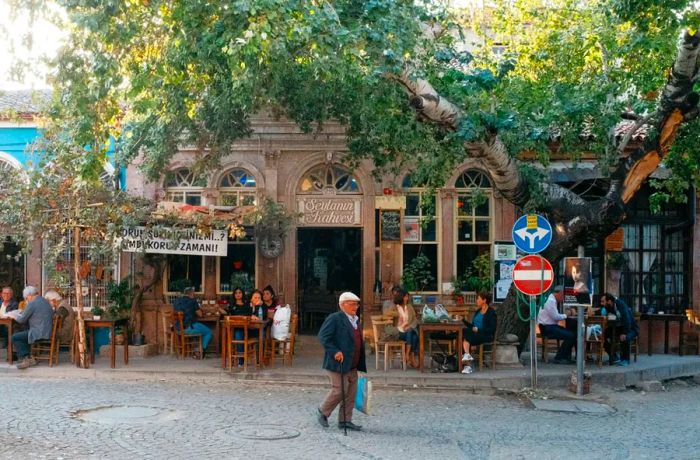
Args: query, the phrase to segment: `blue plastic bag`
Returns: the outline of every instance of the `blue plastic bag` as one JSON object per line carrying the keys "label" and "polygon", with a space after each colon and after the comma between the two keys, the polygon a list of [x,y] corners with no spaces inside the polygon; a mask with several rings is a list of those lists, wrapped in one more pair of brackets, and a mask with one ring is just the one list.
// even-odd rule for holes
{"label": "blue plastic bag", "polygon": [[364,375],[360,375],[358,378],[357,387],[357,391],[355,399],[355,409],[367,415],[370,415],[371,402],[372,390],[372,382]]}

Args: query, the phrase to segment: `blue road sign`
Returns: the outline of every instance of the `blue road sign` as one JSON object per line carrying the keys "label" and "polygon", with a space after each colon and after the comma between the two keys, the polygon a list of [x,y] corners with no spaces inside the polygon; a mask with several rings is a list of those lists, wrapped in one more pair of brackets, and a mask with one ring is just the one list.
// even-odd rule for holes
{"label": "blue road sign", "polygon": [[520,217],[513,226],[512,233],[513,242],[520,251],[530,254],[535,254],[543,251],[550,245],[552,238],[552,227],[546,218],[536,214],[528,214]]}

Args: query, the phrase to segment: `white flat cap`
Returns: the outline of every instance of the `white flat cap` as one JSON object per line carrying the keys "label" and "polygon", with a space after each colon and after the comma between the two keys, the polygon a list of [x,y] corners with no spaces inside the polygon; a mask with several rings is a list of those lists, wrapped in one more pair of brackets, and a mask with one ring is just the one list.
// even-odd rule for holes
{"label": "white flat cap", "polygon": [[339,304],[346,301],[360,301],[360,299],[358,296],[351,292],[343,292],[339,297]]}

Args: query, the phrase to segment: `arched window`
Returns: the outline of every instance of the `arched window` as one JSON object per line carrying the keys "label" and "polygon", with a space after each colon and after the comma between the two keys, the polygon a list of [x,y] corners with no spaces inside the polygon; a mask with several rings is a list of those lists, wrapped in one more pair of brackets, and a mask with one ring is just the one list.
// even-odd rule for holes
{"label": "arched window", "polygon": [[490,254],[493,238],[493,194],[491,181],[484,172],[472,169],[463,172],[455,183],[457,193],[455,218],[456,236],[456,276],[461,277],[467,270],[471,269],[475,259],[482,254]]}
{"label": "arched window", "polygon": [[257,181],[253,175],[244,169],[238,168],[234,168],[225,173],[221,178],[218,185],[219,193],[219,204],[225,206],[247,206],[256,204]]}
{"label": "arched window", "polygon": [[165,182],[166,190],[166,200],[183,203],[196,206],[202,205],[202,194],[203,190],[206,185],[206,180],[201,176],[197,176],[188,168],[180,168],[167,173]]}
{"label": "arched window", "polygon": [[314,194],[360,194],[361,190],[358,182],[350,170],[344,166],[337,164],[323,164],[310,169],[302,178],[300,182],[298,191],[299,193]]}
{"label": "arched window", "polygon": [[20,174],[22,170],[19,162],[12,156],[4,152],[0,152],[0,190],[3,190],[6,186],[6,178],[10,175],[16,174]]}
{"label": "arched window", "polygon": [[415,260],[421,256],[425,256],[430,264],[427,268],[431,275],[431,281],[422,285],[410,286],[405,286],[408,290],[434,292],[438,290],[439,268],[438,250],[439,246],[438,235],[438,226],[439,218],[436,197],[419,184],[414,183],[410,176],[406,176],[402,182],[402,188],[407,201],[403,219],[402,244],[403,268],[404,272],[408,267],[416,264]]}

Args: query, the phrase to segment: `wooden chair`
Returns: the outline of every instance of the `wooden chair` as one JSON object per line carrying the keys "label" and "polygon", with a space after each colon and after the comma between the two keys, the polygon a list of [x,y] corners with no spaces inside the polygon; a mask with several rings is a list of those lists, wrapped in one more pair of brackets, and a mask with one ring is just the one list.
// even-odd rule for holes
{"label": "wooden chair", "polygon": [[161,311],[162,327],[162,336],[163,344],[162,353],[165,354],[166,352],[171,356],[174,352],[173,341],[172,318],[172,311]]}
{"label": "wooden chair", "polygon": [[700,356],[700,315],[698,315],[691,309],[686,309],[686,315],[690,324],[688,330],[684,330],[684,353],[688,355],[688,349],[693,348]]}
{"label": "wooden chair", "polygon": [[491,342],[478,345],[472,345],[470,352],[473,356],[477,356],[478,361],[478,365],[479,371],[483,371],[483,366],[486,353],[490,353],[490,362],[489,366],[491,370],[496,370],[496,360],[495,362],[496,354],[495,352],[496,348],[496,338]]}
{"label": "wooden chair", "polygon": [[548,361],[549,347],[554,346],[558,350],[560,343],[560,339],[548,338],[541,333],[539,323],[536,326],[536,337],[537,341],[541,344],[542,362],[547,363]]}
{"label": "wooden chair", "polygon": [[592,333],[589,338],[585,338],[584,346],[585,352],[585,357],[587,357],[589,352],[592,352],[595,358],[593,362],[597,362],[599,368],[602,367],[604,346],[605,342],[605,332],[607,325],[607,318],[592,316],[585,319],[586,328],[595,325],[600,326],[600,333],[597,337]]}
{"label": "wooden chair", "polygon": [[177,350],[179,356],[184,359],[186,355],[194,354],[197,350],[199,355],[198,358],[203,359],[202,334],[185,333],[184,322],[184,313],[179,311],[173,311],[171,325],[172,331],[171,338],[173,348]]}
{"label": "wooden chair", "polygon": [[58,332],[61,327],[62,318],[58,315],[54,315],[53,320],[51,338],[49,339],[35,341],[31,346],[31,355],[37,360],[44,360],[48,361],[50,367],[52,367],[54,363],[58,364],[59,349]]}
{"label": "wooden chair", "polygon": [[270,354],[270,360],[271,366],[274,366],[276,359],[282,359],[282,364],[285,364],[286,359],[289,359],[289,365],[293,366],[293,357],[298,324],[298,315],[296,314],[291,315],[289,333],[287,339],[283,340],[271,339]]}
{"label": "wooden chair", "polygon": [[386,371],[390,363],[390,359],[396,354],[400,355],[403,370],[406,370],[407,349],[406,342],[400,340],[392,341],[388,341],[382,340],[382,334],[385,327],[393,324],[393,319],[387,319],[385,320],[373,320],[372,323],[374,347],[375,347],[375,366],[378,371],[379,367],[379,356],[382,352],[384,355],[384,370]]}
{"label": "wooden chair", "polygon": [[[249,338],[249,325],[251,320],[249,316],[224,316],[224,325],[226,332],[227,341],[226,346],[226,352],[228,357],[228,361],[227,365],[228,369],[234,369],[233,362],[237,364],[239,359],[243,360],[244,371],[247,371],[248,362],[252,358],[259,367],[260,363],[258,361],[258,338]],[[243,330],[243,339],[235,339],[235,329]],[[238,353],[238,345],[243,345],[243,353]]]}

